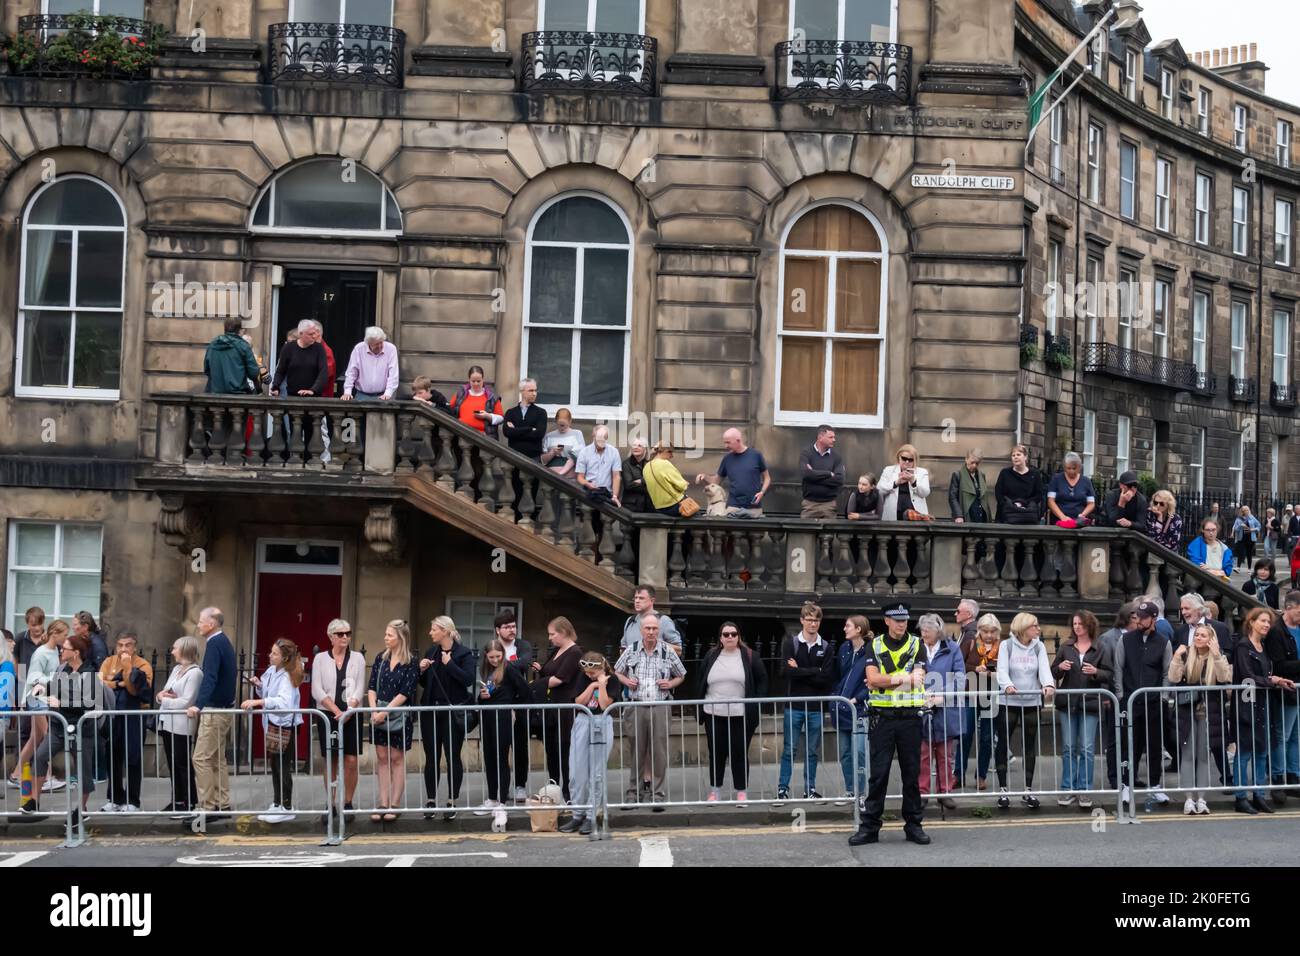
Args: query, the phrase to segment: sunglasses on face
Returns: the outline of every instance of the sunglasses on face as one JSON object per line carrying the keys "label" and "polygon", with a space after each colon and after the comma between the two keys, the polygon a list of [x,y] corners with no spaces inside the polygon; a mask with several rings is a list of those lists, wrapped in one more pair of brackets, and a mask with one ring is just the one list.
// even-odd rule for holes
{"label": "sunglasses on face", "polygon": [[71,646],[63,646],[59,649],[61,653],[70,653],[75,649]]}
{"label": "sunglasses on face", "polygon": [[579,660],[580,667],[587,669],[594,669],[602,666],[602,662],[591,660]]}
{"label": "sunglasses on face", "polygon": [[340,630],[333,632],[333,636],[349,637],[353,634],[351,630]]}
{"label": "sunglasses on face", "polygon": [[905,463],[914,463],[914,458],[907,456],[899,456],[899,460]]}
{"label": "sunglasses on face", "polygon": [[723,637],[739,637],[738,632],[734,631],[728,632],[722,632],[721,635]]}

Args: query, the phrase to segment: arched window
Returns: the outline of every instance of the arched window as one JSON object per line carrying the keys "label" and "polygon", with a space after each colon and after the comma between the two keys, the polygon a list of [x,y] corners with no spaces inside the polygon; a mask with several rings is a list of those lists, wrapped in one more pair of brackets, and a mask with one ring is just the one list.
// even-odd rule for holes
{"label": "arched window", "polygon": [[37,190],[28,204],[23,220],[17,349],[17,394],[117,399],[120,382],[125,243],[125,211],[118,197],[106,185],[85,175],[62,176]]}
{"label": "arched window", "polygon": [[263,192],[255,206],[250,228],[256,232],[345,236],[350,235],[398,235],[401,230],[401,218],[395,199],[385,185],[373,174],[358,165],[354,160],[333,158],[315,160],[294,167],[276,176]]}
{"label": "arched window", "polygon": [[782,244],[780,291],[781,307],[777,372],[778,382],[776,418],[778,424],[827,424],[866,428],[883,426],[885,317],[887,303],[885,264],[887,252],[882,231],[867,211],[839,203],[813,206],[792,223]]}
{"label": "arched window", "polygon": [[525,276],[526,294],[522,349],[522,374],[538,379],[539,403],[548,407],[569,406],[577,417],[621,417],[626,411],[627,371],[632,295],[630,228],[620,212],[603,198],[589,194],[573,194],[547,202],[534,219],[528,231]]}

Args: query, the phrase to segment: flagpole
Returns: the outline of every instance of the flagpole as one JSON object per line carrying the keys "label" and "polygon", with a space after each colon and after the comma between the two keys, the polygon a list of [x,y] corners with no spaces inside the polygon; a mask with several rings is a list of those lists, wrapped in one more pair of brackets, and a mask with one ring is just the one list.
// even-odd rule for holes
{"label": "flagpole", "polygon": [[[1117,7],[1113,7],[1100,18],[1095,26],[1063,61],[1054,73],[1048,85],[1056,79],[1060,74],[1096,36],[1101,29],[1117,14]],[[1036,131],[1080,80],[1087,71],[1083,70],[1075,79],[1061,96],[1057,98],[1032,127],[1026,142],[1026,150],[1032,141]]]}

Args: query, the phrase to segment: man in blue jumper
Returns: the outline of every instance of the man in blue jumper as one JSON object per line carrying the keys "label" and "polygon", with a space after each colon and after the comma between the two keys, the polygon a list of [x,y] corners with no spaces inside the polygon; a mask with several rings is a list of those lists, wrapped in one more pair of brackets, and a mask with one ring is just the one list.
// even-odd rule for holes
{"label": "man in blue jumper", "polygon": [[222,629],[225,617],[219,608],[209,607],[199,612],[198,633],[206,642],[202,664],[203,680],[196,703],[186,711],[189,717],[199,716],[199,728],[192,756],[201,810],[227,812],[232,810],[225,747],[233,722],[232,713],[206,713],[205,710],[233,709],[235,705],[236,681],[236,662],[232,644]]}

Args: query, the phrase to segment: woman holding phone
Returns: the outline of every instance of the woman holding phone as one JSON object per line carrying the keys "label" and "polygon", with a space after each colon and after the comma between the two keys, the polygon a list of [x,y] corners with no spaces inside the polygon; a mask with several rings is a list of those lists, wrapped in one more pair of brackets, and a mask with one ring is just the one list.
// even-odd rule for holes
{"label": "woman holding phone", "polygon": [[513,740],[513,707],[531,703],[530,687],[521,670],[508,664],[504,643],[494,638],[485,648],[477,684],[477,704],[488,705],[493,709],[483,711],[481,742],[481,755],[486,777],[488,798],[483,802],[484,810],[475,811],[476,815],[485,815],[490,809],[503,806],[501,798],[509,786],[509,754]]}

